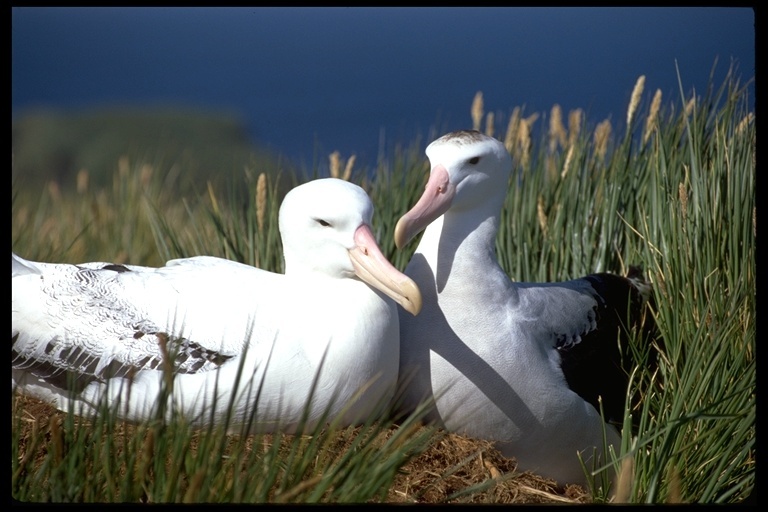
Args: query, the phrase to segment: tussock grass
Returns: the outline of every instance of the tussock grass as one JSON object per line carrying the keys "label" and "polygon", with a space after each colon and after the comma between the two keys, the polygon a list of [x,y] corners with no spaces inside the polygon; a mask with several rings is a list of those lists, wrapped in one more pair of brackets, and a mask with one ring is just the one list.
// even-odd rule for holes
{"label": "tussock grass", "polygon": [[[731,73],[722,84],[696,96],[680,90],[680,101],[664,104],[658,91],[646,102],[644,76],[635,83],[623,128],[605,119],[592,125],[581,110],[569,111],[567,129],[559,106],[546,115],[514,108],[508,118],[485,115],[482,92],[475,97],[469,123],[501,134],[515,161],[496,248],[502,265],[516,281],[559,281],[598,271],[626,273],[629,265],[641,265],[653,286],[654,316],[664,342],[656,370],[647,369],[641,349],[627,400],[628,404],[621,450],[614,463],[621,472],[617,500],[640,503],[686,502],[731,503],[747,500],[755,488],[756,396],[756,278],[755,117],[747,108],[746,87]],[[530,501],[556,493],[557,501],[582,502],[550,487],[525,481],[487,446],[476,445],[452,457],[464,440],[417,428],[411,419],[397,424],[385,419],[359,428],[319,431],[312,436],[226,435],[220,432],[192,430],[181,424],[127,426],[103,416],[89,421],[51,411],[51,421],[17,397],[12,425],[12,493],[16,499],[34,501],[256,502],[367,501]],[[249,169],[228,189],[200,185],[198,195],[177,197],[156,168],[140,162],[122,162],[108,188],[89,189],[87,176],[80,176],[75,192],[62,192],[54,181],[44,190],[13,189],[12,246],[23,257],[48,261],[110,261],[157,265],[170,258],[206,254],[230,258],[273,271],[283,271],[276,215],[283,190],[273,175]],[[417,243],[397,252],[392,241],[395,222],[420,196],[429,169],[420,140],[396,150],[373,169],[353,171],[354,157],[329,156],[332,173],[362,185],[375,203],[374,230],[385,254],[402,270]],[[315,169],[307,177],[288,177],[294,184],[321,174]]]}

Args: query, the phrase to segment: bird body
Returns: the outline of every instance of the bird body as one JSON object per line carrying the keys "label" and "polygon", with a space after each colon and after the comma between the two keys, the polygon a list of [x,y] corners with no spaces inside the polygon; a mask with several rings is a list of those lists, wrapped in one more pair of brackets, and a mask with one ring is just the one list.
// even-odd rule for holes
{"label": "bird body", "polygon": [[[12,385],[25,393],[49,401],[64,411],[73,406],[81,413],[95,413],[103,403],[115,407],[121,417],[139,422],[156,415],[163,386],[170,387],[166,414],[181,414],[194,424],[253,424],[256,430],[291,432],[337,418],[345,425],[364,420],[391,397],[398,367],[399,329],[397,302],[417,314],[420,300],[417,287],[383,258],[371,230],[372,204],[363,190],[340,179],[311,181],[290,191],[280,209],[280,225],[287,269],[282,275],[220,258],[204,256],[172,260],[158,268],[96,262],[77,265],[30,262],[12,254]],[[311,399],[310,416],[304,415]]]}
{"label": "bird body", "polygon": [[[619,451],[620,439],[614,427],[605,423],[599,412],[598,395],[607,397],[606,387],[619,396],[618,411],[622,418],[628,377],[617,364],[619,327],[631,304],[637,305],[642,298],[632,281],[608,274],[597,274],[564,282],[526,283],[512,281],[499,264],[494,250],[500,215],[511,170],[511,158],[501,142],[473,130],[447,134],[427,147],[432,172],[421,199],[399,220],[394,237],[401,248],[420,231],[425,231],[405,272],[417,283],[423,295],[423,310],[416,319],[401,315],[400,391],[403,411],[411,411],[424,400],[435,401],[427,418],[448,430],[494,441],[504,455],[516,457],[520,470],[532,470],[563,483],[585,483],[585,476],[576,453],[581,453],[588,467],[594,451],[604,464],[607,444]],[[598,382],[597,392],[582,383]]]}

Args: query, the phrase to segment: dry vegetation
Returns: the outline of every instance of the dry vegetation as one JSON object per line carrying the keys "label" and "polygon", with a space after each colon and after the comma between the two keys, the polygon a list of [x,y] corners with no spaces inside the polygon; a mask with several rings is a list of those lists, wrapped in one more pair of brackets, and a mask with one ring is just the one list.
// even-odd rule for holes
{"label": "dry vegetation", "polygon": [[[503,457],[488,441],[476,440],[453,434],[439,434],[422,453],[403,466],[387,494],[386,501],[393,503],[498,503],[521,504],[590,503],[590,494],[578,485],[560,488],[552,481],[527,472],[515,473],[515,460]],[[22,457],[36,457],[41,463],[51,446],[51,427],[53,423],[60,424],[65,414],[37,400],[17,395],[12,406],[12,416],[22,418],[22,432],[20,436],[20,452]],[[135,426],[122,423],[114,433],[115,445],[119,446],[123,437],[135,435]],[[263,448],[264,443],[281,442],[287,445],[286,436],[268,436],[263,437],[257,447],[250,444],[251,448]],[[344,452],[351,436],[339,435],[337,453]],[[31,438],[45,431],[44,442],[35,446]],[[492,478],[498,479],[496,484],[473,492],[472,487],[488,485]]]}

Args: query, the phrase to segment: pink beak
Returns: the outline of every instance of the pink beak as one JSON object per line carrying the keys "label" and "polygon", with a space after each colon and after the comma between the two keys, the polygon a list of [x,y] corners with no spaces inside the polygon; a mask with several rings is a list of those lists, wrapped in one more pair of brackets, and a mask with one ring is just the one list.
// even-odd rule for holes
{"label": "pink beak", "polygon": [[455,185],[450,182],[448,173],[443,165],[437,165],[432,169],[424,192],[416,204],[398,220],[395,230],[394,237],[396,246],[401,249],[420,232],[449,209],[455,194]]}
{"label": "pink beak", "polygon": [[387,259],[381,251],[370,228],[367,224],[361,224],[354,233],[355,247],[349,250],[350,257],[357,276],[366,283],[382,292],[394,300],[406,310],[415,316],[420,312],[422,305],[422,299],[420,291],[415,282],[407,276],[396,269]]}

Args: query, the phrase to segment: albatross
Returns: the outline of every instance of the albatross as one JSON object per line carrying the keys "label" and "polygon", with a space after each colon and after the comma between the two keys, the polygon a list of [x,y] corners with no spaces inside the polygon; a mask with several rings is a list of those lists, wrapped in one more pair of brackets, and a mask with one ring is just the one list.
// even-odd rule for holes
{"label": "albatross", "polygon": [[[110,406],[121,419],[137,422],[162,415],[180,414],[192,424],[253,425],[253,430],[295,432],[302,426],[307,432],[320,422],[336,420],[343,426],[363,421],[391,399],[398,373],[399,339],[398,304],[410,314],[417,315],[421,305],[420,291],[413,281],[397,270],[383,255],[372,232],[373,204],[363,188],[345,181],[331,178],[311,181],[291,190],[280,205],[279,220],[286,269],[282,275],[217,257],[201,256],[172,260],[158,268],[102,262],[67,264],[26,261],[12,252],[12,387],[64,410],[90,415]],[[168,395],[161,413],[158,403],[164,385]]]}
{"label": "albatross", "polygon": [[[629,313],[638,314],[649,292],[649,285],[639,277],[599,273],[564,282],[534,283],[514,282],[499,265],[495,250],[495,241],[512,167],[511,156],[500,141],[476,131],[459,131],[446,134],[428,145],[426,152],[431,168],[424,192],[415,205],[399,219],[395,231],[395,244],[401,249],[422,230],[423,235],[404,273],[415,280],[423,295],[423,310],[418,317],[401,316],[400,406],[407,413],[425,400],[434,402],[425,419],[454,432],[495,442],[503,455],[516,458],[520,470],[532,470],[563,485],[570,483],[585,485],[587,481],[577,453],[581,454],[587,468],[608,461],[604,449],[611,444],[618,455],[621,439],[611,422],[623,421],[628,380],[616,342]],[[604,422],[600,412],[601,402],[608,422]]]}

